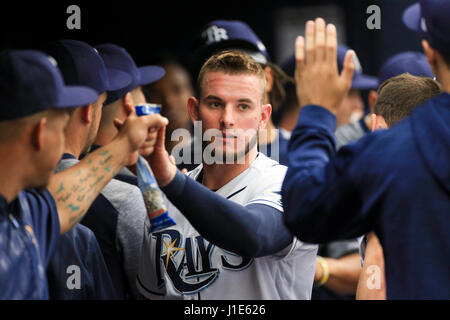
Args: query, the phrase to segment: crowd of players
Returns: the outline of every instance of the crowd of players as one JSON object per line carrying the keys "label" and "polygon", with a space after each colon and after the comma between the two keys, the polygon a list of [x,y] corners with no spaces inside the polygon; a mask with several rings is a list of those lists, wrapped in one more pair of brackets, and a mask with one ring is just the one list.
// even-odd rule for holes
{"label": "crowd of players", "polygon": [[[421,35],[424,52],[402,52],[386,60],[376,78],[364,74],[355,52],[337,41],[337,29],[320,18],[306,22],[305,35],[297,37],[294,55],[278,66],[271,61],[264,44],[244,21],[212,20],[197,37],[189,71],[170,55],[160,56],[153,65],[138,67],[126,49],[111,43],[92,46],[79,40],[61,40],[43,45],[39,50],[11,50],[0,53],[0,160],[3,169],[0,175],[0,298],[5,299],[263,299],[450,299],[450,238],[447,234],[450,218],[450,117],[450,26],[446,17],[450,12],[450,2],[443,0],[423,0],[405,10],[402,21]],[[175,225],[153,232],[135,173],[138,154],[149,162]],[[162,104],[161,115],[137,117],[133,107],[148,102]],[[213,146],[216,158],[233,157],[234,164],[202,162],[204,151]],[[181,141],[173,137],[179,128],[195,133],[194,123],[201,123],[201,136]],[[196,145],[208,129],[219,131],[220,135]],[[360,90],[368,90],[367,111]]]}

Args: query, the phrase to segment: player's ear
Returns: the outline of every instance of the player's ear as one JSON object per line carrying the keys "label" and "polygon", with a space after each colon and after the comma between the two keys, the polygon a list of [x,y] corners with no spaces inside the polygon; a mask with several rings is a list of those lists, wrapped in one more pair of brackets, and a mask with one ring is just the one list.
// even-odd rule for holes
{"label": "player's ear", "polygon": [[122,102],[118,111],[115,117],[116,118],[122,121],[124,121],[133,110],[134,108],[134,100],[132,95],[131,92],[129,92],[125,94],[126,95],[122,98]]}
{"label": "player's ear", "polygon": [[192,97],[189,97],[187,104],[189,115],[193,124],[195,121],[199,121],[200,120],[199,113],[199,102],[195,97],[191,96]]}
{"label": "player's ear", "polygon": [[436,52],[429,44],[427,40],[422,40],[422,45],[423,49],[433,73],[436,74]]}
{"label": "player's ear", "polygon": [[388,129],[389,127],[386,122],[383,116],[379,115],[377,115],[372,119],[375,121],[372,127],[372,131],[383,129]]}
{"label": "player's ear", "polygon": [[261,115],[260,130],[265,129],[270,118],[272,112],[272,108],[271,104],[263,104],[261,108]]}
{"label": "player's ear", "polygon": [[134,107],[135,105],[134,97],[133,96],[131,92],[127,92],[123,98],[123,103],[124,101],[123,105],[130,105]]}
{"label": "player's ear", "polygon": [[89,105],[83,106],[80,108],[80,112],[82,120],[83,121],[86,123],[91,123],[93,119],[93,116],[94,108],[92,104],[87,104]]}
{"label": "player's ear", "polygon": [[371,113],[375,112],[374,111],[374,107],[376,102],[376,100],[378,96],[377,92],[374,90],[370,90],[368,96],[368,101],[370,112]]}
{"label": "player's ear", "polygon": [[48,120],[46,117],[42,117],[37,124],[35,124],[31,132],[31,145],[34,147],[35,151],[40,151],[43,149],[45,141],[45,135],[49,133],[47,132],[48,128]]}

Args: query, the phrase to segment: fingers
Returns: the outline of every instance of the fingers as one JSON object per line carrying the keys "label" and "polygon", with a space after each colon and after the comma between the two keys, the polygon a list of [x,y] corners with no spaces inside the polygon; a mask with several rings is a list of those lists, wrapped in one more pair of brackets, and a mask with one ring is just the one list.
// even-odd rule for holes
{"label": "fingers", "polygon": [[315,45],[314,43],[315,49],[315,61],[319,63],[320,62],[324,61],[326,57],[325,42],[325,23],[324,19],[318,17],[315,21]]}
{"label": "fingers", "polygon": [[[327,24],[323,18],[318,18],[314,21],[307,21],[305,28],[305,34],[306,40],[299,36],[296,40],[295,48],[297,64],[301,61],[301,62],[305,63],[305,57],[307,64],[311,64],[317,61],[318,62],[326,61],[335,64],[337,67],[337,35],[335,26],[332,24]],[[305,43],[306,45],[306,58],[305,55]]]}
{"label": "fingers", "polygon": [[304,39],[301,35],[296,38],[295,46],[295,50],[296,68],[296,74],[297,74],[301,73],[304,67],[305,63],[305,46]]}
{"label": "fingers", "polygon": [[343,68],[340,76],[341,78],[345,83],[348,88],[350,88],[355,68],[353,57],[354,55],[354,51],[349,49],[346,53],[344,60]]}
{"label": "fingers", "polygon": [[306,26],[305,36],[306,38],[305,42],[306,44],[306,63],[309,64],[313,64],[315,60],[315,38],[314,40],[315,32],[315,23],[312,21],[307,21]]}
{"label": "fingers", "polygon": [[334,65],[334,66],[337,71],[337,36],[336,27],[332,24],[328,24],[326,28],[326,60],[330,65]]}
{"label": "fingers", "polygon": [[149,129],[152,128],[158,128],[158,129],[167,125],[168,123],[168,119],[158,114],[154,114],[152,115],[142,116],[139,118],[143,119],[144,123]]}

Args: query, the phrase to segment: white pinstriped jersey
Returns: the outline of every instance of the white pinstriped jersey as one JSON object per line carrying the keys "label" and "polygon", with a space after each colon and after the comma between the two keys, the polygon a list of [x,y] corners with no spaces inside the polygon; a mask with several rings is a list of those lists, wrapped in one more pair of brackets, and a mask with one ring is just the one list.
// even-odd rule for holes
{"label": "white pinstriped jersey", "polygon": [[[244,258],[215,246],[202,237],[174,205],[167,201],[170,216],[176,221],[176,225],[150,234],[146,231],[137,283],[140,292],[149,299],[224,299],[253,300],[276,299],[310,299],[316,263],[317,245],[305,244],[295,238],[289,246],[274,255],[256,258]],[[250,167],[216,192],[232,201],[245,206],[249,204],[261,204],[271,206],[282,212],[281,195],[281,186],[287,168],[259,153],[257,157]],[[188,174],[191,178],[196,179],[202,169],[202,164]],[[149,229],[150,224],[147,218],[145,231]],[[229,236],[233,237],[233,230],[229,230]]]}

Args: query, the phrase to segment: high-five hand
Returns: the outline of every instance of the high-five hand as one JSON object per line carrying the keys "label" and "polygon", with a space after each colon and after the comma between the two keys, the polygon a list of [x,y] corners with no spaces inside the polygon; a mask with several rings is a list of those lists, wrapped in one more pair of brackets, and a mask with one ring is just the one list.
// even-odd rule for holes
{"label": "high-five hand", "polygon": [[337,35],[335,26],[331,24],[326,25],[322,18],[318,18],[314,21],[308,21],[306,24],[306,33],[305,38],[301,36],[297,37],[295,45],[296,68],[295,75],[297,89],[297,93],[301,106],[312,104],[320,105],[335,114],[345,96],[350,88],[354,70],[353,51],[349,50],[345,57],[342,73],[339,76],[337,64]]}

